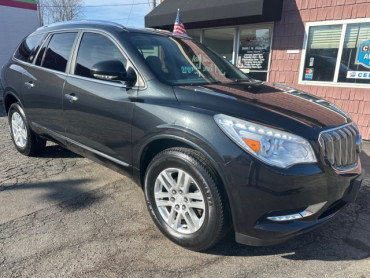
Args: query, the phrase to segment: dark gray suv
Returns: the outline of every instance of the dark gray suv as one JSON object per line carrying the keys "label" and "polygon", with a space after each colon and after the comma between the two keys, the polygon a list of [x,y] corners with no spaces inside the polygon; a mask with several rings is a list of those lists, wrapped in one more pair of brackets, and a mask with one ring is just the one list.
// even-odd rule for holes
{"label": "dark gray suv", "polygon": [[46,139],[52,141],[132,177],[144,190],[148,210],[156,225],[169,239],[189,249],[202,250],[213,245],[232,228],[237,242],[253,245],[267,245],[281,242],[320,225],[337,213],[347,204],[354,201],[362,180],[360,159],[361,139],[357,126],[346,113],[322,99],[280,84],[264,84],[247,76],[213,51],[183,36],[174,35],[168,32],[131,29],[113,23],[84,21],[57,24],[39,29],[24,39],[2,72],[1,79],[4,89],[4,102],[15,147],[25,155],[35,155],[45,147]]}

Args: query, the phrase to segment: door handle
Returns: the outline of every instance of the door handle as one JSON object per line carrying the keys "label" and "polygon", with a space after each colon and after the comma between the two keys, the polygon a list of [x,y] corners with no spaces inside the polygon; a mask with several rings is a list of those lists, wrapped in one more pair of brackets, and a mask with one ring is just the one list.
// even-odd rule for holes
{"label": "door handle", "polygon": [[65,99],[69,101],[71,103],[72,103],[78,100],[78,97],[74,95],[76,94],[72,93],[70,94],[65,94]]}
{"label": "door handle", "polygon": [[34,81],[27,81],[29,82],[25,82],[25,86],[29,89],[34,87],[36,85],[32,82]]}

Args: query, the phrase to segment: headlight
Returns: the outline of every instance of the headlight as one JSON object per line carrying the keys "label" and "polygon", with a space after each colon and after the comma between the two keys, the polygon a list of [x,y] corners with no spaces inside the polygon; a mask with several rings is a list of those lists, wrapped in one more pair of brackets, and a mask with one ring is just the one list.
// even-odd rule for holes
{"label": "headlight", "polygon": [[283,168],[287,168],[295,164],[304,163],[313,163],[317,162],[313,149],[307,140],[303,138],[293,134],[264,126],[221,114],[219,114],[214,116],[215,121],[223,131],[228,136],[242,148],[257,158],[270,165]]}

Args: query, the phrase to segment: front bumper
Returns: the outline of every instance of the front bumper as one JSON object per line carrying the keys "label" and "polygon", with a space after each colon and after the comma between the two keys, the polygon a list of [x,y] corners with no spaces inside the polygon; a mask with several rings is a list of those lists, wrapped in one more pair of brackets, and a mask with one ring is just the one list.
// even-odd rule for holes
{"label": "front bumper", "polygon": [[[329,166],[320,167],[313,164],[297,165],[285,170],[277,170],[262,164],[245,155],[243,155],[227,165],[227,178],[231,181],[227,187],[233,219],[236,241],[243,244],[259,246],[276,244],[287,240],[292,237],[309,231],[323,224],[345,207],[349,203],[355,200],[362,181],[361,164],[359,160],[359,167],[350,173],[338,174]],[[319,203],[324,204],[311,215],[296,220],[282,221],[273,221],[271,216],[284,215],[294,215],[305,210],[306,208]]]}

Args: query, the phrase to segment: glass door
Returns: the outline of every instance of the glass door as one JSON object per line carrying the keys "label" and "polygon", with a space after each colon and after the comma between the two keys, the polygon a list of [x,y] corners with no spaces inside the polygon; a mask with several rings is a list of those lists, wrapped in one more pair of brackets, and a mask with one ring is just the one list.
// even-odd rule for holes
{"label": "glass door", "polygon": [[266,81],[269,68],[269,64],[271,48],[271,44],[273,24],[271,23],[267,23],[265,24],[261,24],[242,26],[240,28],[239,45],[236,66],[253,78],[259,80]]}

